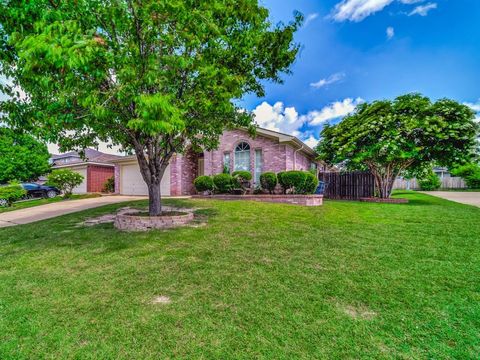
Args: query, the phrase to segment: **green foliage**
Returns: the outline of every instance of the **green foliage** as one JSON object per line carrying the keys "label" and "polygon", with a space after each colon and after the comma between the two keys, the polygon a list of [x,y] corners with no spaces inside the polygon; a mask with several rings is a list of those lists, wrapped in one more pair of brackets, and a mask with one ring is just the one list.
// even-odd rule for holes
{"label": "green foliage", "polygon": [[232,176],[233,177],[238,179],[241,181],[251,181],[252,179],[252,175],[249,171],[241,170],[237,170],[239,171],[235,171],[231,174]]}
{"label": "green foliage", "polygon": [[213,192],[213,191],[215,187],[214,182],[212,177],[208,176],[198,176],[194,181],[194,185],[198,193],[209,192]]}
{"label": "green foliage", "polygon": [[[281,83],[281,73],[288,73],[300,47],[294,43],[294,35],[304,19],[298,12],[289,24],[271,23],[267,9],[254,0],[224,0],[196,1],[178,0],[110,1],[40,1],[27,5],[20,1],[0,2],[0,74],[12,80],[12,84],[1,84],[0,90],[11,97],[0,104],[0,112],[7,114],[5,121],[12,125],[37,132],[46,140],[59,144],[63,150],[95,146],[99,140],[111,142],[136,153],[142,174],[149,188],[159,189],[162,176],[174,153],[181,153],[190,145],[210,150],[218,146],[219,137],[227,127],[253,127],[251,114],[239,110],[237,103],[245,94],[264,95],[264,85],[267,81]],[[158,215],[160,199],[151,199],[151,215]],[[27,94],[28,101],[16,91],[16,85]]]}
{"label": "green foliage", "polygon": [[431,191],[438,190],[441,186],[441,181],[439,177],[430,169],[430,170],[423,178],[419,179],[419,181],[420,189],[424,191]]}
{"label": "green foliage", "polygon": [[221,173],[213,176],[213,180],[215,187],[215,191],[221,194],[229,193],[235,185],[233,177],[229,174],[225,174]]}
{"label": "green foliage", "polygon": [[0,125],[0,183],[6,183],[13,180],[24,181],[30,181],[35,180],[40,176],[45,174],[50,170],[49,161],[50,156],[46,145],[40,142],[30,135],[23,133],[14,131]]}
{"label": "green foliage", "polygon": [[114,193],[115,191],[115,178],[116,177],[112,176],[104,183],[102,191],[106,193]]}
{"label": "green foliage", "polygon": [[441,99],[433,104],[429,99],[418,94],[410,94],[399,97],[392,101],[384,100],[359,105],[354,113],[347,116],[337,125],[325,126],[321,134],[321,140],[317,148],[320,158],[330,164],[341,164],[350,169],[361,170],[369,169],[375,175],[377,190],[381,197],[389,197],[394,180],[398,174],[408,169],[413,171],[433,162],[441,166],[449,166],[455,163],[460,163],[472,157],[476,149],[476,136],[478,132],[478,126],[474,121],[475,115],[469,107],[448,99]]}
{"label": "green foliage", "polygon": [[454,176],[458,176],[463,178],[469,188],[480,189],[480,165],[475,163],[469,163],[451,170],[451,174]]}
{"label": "green foliage", "polygon": [[9,206],[14,202],[19,200],[26,195],[26,192],[20,184],[13,182],[12,182],[8,185],[4,186],[0,186],[0,206]]}
{"label": "green foliage", "polygon": [[65,199],[71,196],[73,188],[77,187],[83,182],[84,178],[82,175],[69,169],[56,169],[51,172],[48,177],[48,184],[56,187],[63,192]]}
{"label": "green foliage", "polygon": [[278,181],[282,188],[285,193],[290,192],[296,194],[312,194],[316,189],[318,185],[318,178],[309,171],[303,171],[293,170],[291,171],[281,172],[277,174]]}
{"label": "green foliage", "polygon": [[277,175],[273,172],[265,172],[260,175],[260,181],[262,189],[269,192],[271,194],[273,193],[276,187],[278,182]]}

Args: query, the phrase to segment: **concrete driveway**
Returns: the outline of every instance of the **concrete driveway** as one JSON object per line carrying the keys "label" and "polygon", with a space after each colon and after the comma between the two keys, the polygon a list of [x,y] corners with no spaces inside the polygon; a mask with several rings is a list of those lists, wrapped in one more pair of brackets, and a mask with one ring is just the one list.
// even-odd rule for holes
{"label": "concrete driveway", "polygon": [[422,192],[430,195],[435,196],[448,200],[464,204],[480,207],[480,192],[460,192],[454,191],[448,192],[436,191],[434,192]]}
{"label": "concrete driveway", "polygon": [[13,226],[21,224],[25,224],[52,218],[62,215],[111,204],[114,204],[123,202],[147,199],[147,197],[141,196],[103,196],[105,197],[100,197],[85,199],[65,201],[42,205],[36,206],[29,208],[21,209],[9,212],[0,213],[0,228],[4,227]]}

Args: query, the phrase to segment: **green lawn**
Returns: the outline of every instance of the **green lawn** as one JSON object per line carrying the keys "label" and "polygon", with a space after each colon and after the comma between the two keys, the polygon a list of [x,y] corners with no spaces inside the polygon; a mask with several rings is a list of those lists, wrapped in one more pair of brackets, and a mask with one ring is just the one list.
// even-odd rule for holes
{"label": "green lawn", "polygon": [[80,199],[91,198],[101,196],[97,194],[83,194],[81,195],[73,195],[67,200],[62,197],[63,196],[58,196],[54,198],[40,198],[23,201],[16,202],[9,207],[0,207],[0,213],[22,209],[56,202],[74,200]]}
{"label": "green lawn", "polygon": [[[454,203],[417,193],[401,193],[412,200],[408,205],[374,204],[350,202],[328,202],[320,209],[278,204],[192,200],[167,202],[202,208],[198,213],[208,225],[159,232],[122,234],[106,223],[95,227],[74,227],[84,218],[108,212],[125,204],[114,205],[24,226],[0,229],[0,359],[122,359],[205,358],[229,359],[248,358],[289,359],[326,358],[337,359],[406,358],[411,359],[480,358],[480,209]],[[170,304],[152,304],[156,296],[168,296]]]}

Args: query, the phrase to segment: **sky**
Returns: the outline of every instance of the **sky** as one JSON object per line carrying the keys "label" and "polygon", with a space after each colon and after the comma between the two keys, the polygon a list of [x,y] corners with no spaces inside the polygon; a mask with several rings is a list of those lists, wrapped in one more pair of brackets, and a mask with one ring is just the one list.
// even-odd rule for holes
{"label": "sky", "polygon": [[[447,97],[469,105],[480,113],[480,28],[477,23],[480,18],[480,0],[260,0],[261,4],[269,9],[273,23],[291,21],[295,10],[300,11],[305,17],[304,25],[295,36],[295,41],[302,47],[292,68],[292,74],[283,76],[283,84],[266,83],[266,97],[247,96],[240,102],[241,106],[255,114],[255,121],[261,126],[297,136],[313,148],[318,141],[320,132],[325,123],[335,123],[354,109],[358,103],[380,99],[392,99],[405,93],[419,92],[434,100]],[[99,149],[111,153],[117,153],[117,148],[109,149],[102,143]],[[57,152],[55,145],[50,145],[51,152]]]}
{"label": "sky", "polygon": [[297,33],[295,39],[302,48],[292,69],[293,74],[283,76],[284,84],[266,84],[266,97],[246,96],[241,103],[246,109],[254,111],[257,123],[262,126],[295,135],[312,147],[317,143],[322,126],[327,122],[334,123],[353,110],[357,103],[382,99],[392,99],[405,93],[419,92],[434,100],[446,97],[471,105],[476,111],[480,111],[480,28],[477,23],[480,18],[480,0],[263,0],[262,4],[270,10],[273,23],[292,20],[294,10],[300,11],[305,17],[304,25]]}

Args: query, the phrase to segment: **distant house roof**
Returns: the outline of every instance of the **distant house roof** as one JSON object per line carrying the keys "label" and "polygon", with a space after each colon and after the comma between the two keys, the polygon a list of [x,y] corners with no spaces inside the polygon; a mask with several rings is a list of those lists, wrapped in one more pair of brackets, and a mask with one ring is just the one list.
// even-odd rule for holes
{"label": "distant house roof", "polygon": [[306,153],[312,156],[316,156],[316,152],[302,141],[296,137],[292,135],[285,134],[280,132],[259,127],[257,127],[256,130],[257,133],[264,136],[276,138],[281,143],[293,143],[295,144]]}
{"label": "distant house roof", "polygon": [[[90,163],[91,164],[108,165],[112,166],[112,161],[117,160],[123,158],[123,156],[107,154],[91,148],[87,148],[84,152],[84,157],[82,158],[78,152],[74,151],[62,154],[55,155],[51,155],[51,159],[54,167],[66,167],[70,166]],[[71,159],[67,161],[67,159]]]}

